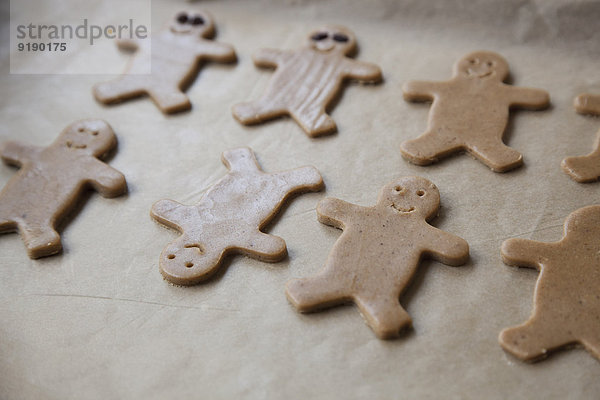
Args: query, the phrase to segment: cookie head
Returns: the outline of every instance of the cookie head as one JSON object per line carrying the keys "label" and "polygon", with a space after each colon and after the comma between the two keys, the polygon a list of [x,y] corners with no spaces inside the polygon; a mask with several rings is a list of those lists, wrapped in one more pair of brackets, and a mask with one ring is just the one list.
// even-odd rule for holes
{"label": "cookie head", "polygon": [[508,64],[504,58],[497,53],[482,51],[478,51],[467,55],[457,62],[455,66],[454,75],[462,78],[471,79],[482,79],[489,80],[504,81],[508,75],[509,69]]}
{"label": "cookie head", "polygon": [[600,245],[600,206],[596,205],[582,208],[570,214],[565,223],[565,236],[567,241],[580,241],[581,243],[585,243],[585,247],[589,249],[595,248],[597,249]]}
{"label": "cookie head", "polygon": [[419,177],[403,177],[392,182],[384,187],[379,195],[378,205],[388,208],[393,212],[402,215],[408,216],[413,215],[428,219],[434,216],[438,211],[440,200],[440,195],[436,186],[427,179]]}
{"label": "cookie head", "polygon": [[90,155],[98,157],[110,151],[116,145],[116,137],[111,127],[105,122],[101,120],[82,120],[69,125],[61,134],[53,145],[65,148],[69,151]]}
{"label": "cookie head", "polygon": [[170,24],[170,29],[173,33],[181,35],[187,35],[198,36],[206,38],[210,38],[214,33],[214,23],[212,17],[207,12],[193,11],[182,11],[174,15],[174,16]]}
{"label": "cookie head", "polygon": [[309,45],[311,48],[320,52],[339,52],[345,55],[351,54],[356,49],[356,40],[354,34],[347,28],[340,26],[325,26],[312,32],[309,36]]}

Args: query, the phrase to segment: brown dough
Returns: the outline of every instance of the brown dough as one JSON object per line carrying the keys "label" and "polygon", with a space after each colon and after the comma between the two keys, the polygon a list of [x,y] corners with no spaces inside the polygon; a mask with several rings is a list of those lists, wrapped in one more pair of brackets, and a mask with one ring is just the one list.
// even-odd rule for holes
{"label": "brown dough", "polygon": [[53,144],[45,148],[24,145],[14,142],[5,142],[0,150],[1,158],[5,163],[21,167],[17,174],[12,177],[0,193],[0,233],[18,231],[25,243],[29,256],[34,259],[60,252],[62,248],[60,235],[55,228],[74,207],[83,191],[88,185],[105,197],[116,197],[126,192],[126,182],[123,175],[98,159],[102,157],[116,146],[116,137],[111,127],[105,121],[89,119],[75,122],[65,128]]}
{"label": "brown dough", "polygon": [[277,68],[263,97],[259,100],[235,105],[232,109],[233,116],[241,123],[246,125],[255,124],[284,115],[291,115],[309,136],[314,137],[331,133],[336,130],[336,123],[326,112],[328,106],[340,91],[344,79],[353,79],[368,82],[377,82],[381,80],[381,70],[377,65],[354,60],[346,56],[352,54],[356,48],[356,40],[354,34],[347,28],[340,26],[326,26],[310,34],[308,46],[295,51],[271,49],[261,49],[253,58],[255,64],[260,67],[270,67]]}
{"label": "brown dough", "polygon": [[465,150],[496,172],[504,172],[522,165],[522,154],[505,145],[502,140],[509,117],[509,109],[516,107],[537,110],[546,108],[549,104],[549,94],[542,90],[509,86],[502,82],[508,77],[509,67],[504,58],[493,52],[479,51],[467,55],[455,64],[452,80],[442,82],[423,82],[415,81],[407,82],[403,87],[404,98],[409,101],[433,101],[429,117],[427,132],[416,139],[403,142],[401,146],[402,155],[410,162],[420,165],[427,165],[461,150]]}
{"label": "brown dough", "polygon": [[[148,40],[121,39],[116,42],[121,49],[136,50],[125,74],[116,80],[96,85],[93,90],[95,98],[105,104],[118,103],[147,93],[164,113],[173,113],[190,109],[191,105],[188,97],[183,92],[191,83],[196,76],[202,62],[209,61],[226,63],[236,61],[235,51],[230,45],[208,40],[214,36],[214,27],[213,18],[206,12],[183,12],[176,15],[168,28]],[[151,74],[145,73],[150,65],[152,70]]]}
{"label": "brown dough", "polygon": [[528,321],[519,326],[506,329],[500,333],[499,341],[504,349],[519,358],[528,361],[536,360],[547,356],[548,352],[575,343],[580,343],[597,358],[600,358],[600,206],[595,205],[582,208],[570,214],[564,225],[564,237],[558,242],[546,243],[522,239],[509,239],[503,243],[501,251],[504,262],[509,265],[535,268],[540,271],[534,294],[534,307],[532,315]]}
{"label": "brown dough", "polygon": [[[586,156],[573,157],[569,157],[563,160],[561,164],[563,170],[577,182],[583,183],[596,181],[600,176],[600,130],[594,145],[595,150]],[[574,105],[578,113],[583,114],[600,115],[600,96],[588,94],[581,94],[574,100]]]}
{"label": "brown dough", "polygon": [[274,173],[266,173],[261,170],[251,149],[244,147],[225,151],[221,158],[230,172],[210,189],[196,206],[186,206],[171,200],[160,200],[152,206],[151,216],[159,222],[182,233],[180,237],[168,245],[163,251],[160,257],[160,271],[167,280],[177,285],[192,285],[208,278],[217,271],[226,255],[233,253],[240,253],[263,261],[274,262],[281,260],[287,255],[286,244],[282,238],[261,232],[262,228],[274,217],[284,202],[293,193],[319,190],[323,189],[323,181],[318,171],[313,167],[304,167],[284,172]]}
{"label": "brown dough", "polygon": [[287,283],[287,297],[300,312],[308,312],[350,301],[356,303],[366,321],[378,337],[383,339],[397,337],[402,329],[411,324],[411,318],[399,303],[399,297],[412,278],[422,257],[427,256],[446,264],[456,266],[465,263],[468,258],[469,250],[467,242],[460,238],[431,226],[427,222],[437,215],[440,202],[439,190],[432,182],[420,177],[404,177],[385,186],[380,193],[377,204],[371,207],[363,207],[332,198],[328,198],[320,202],[317,209],[319,221],[343,230],[342,234],[333,247],[323,270],[317,276],[293,280]]}

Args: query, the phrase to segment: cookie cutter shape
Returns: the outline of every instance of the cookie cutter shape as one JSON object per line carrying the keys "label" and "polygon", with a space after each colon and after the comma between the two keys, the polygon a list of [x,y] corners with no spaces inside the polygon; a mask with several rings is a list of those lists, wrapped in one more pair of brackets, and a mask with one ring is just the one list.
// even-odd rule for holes
{"label": "cookie cutter shape", "polygon": [[2,160],[7,163],[21,168],[9,181],[0,193],[0,233],[18,231],[21,235],[30,258],[38,258],[58,253],[62,250],[61,238],[56,228],[76,205],[85,187],[91,187],[105,197],[115,197],[125,193],[127,188],[123,174],[99,160],[116,146],[117,142],[115,134],[109,124],[102,120],[87,119],[72,123],[63,130],[58,137],[50,146],[43,148],[25,145],[15,142],[6,142],[0,149]]}
{"label": "cookie cutter shape", "polygon": [[[576,181],[582,183],[594,182],[600,178],[600,131],[599,131],[594,145],[594,149],[590,154],[583,156],[565,158],[561,163],[563,171]],[[600,115],[600,95],[582,94],[575,98],[574,105],[577,112],[581,114]]]}
{"label": "cookie cutter shape", "polygon": [[[118,103],[147,93],[163,113],[173,113],[190,109],[191,105],[188,97],[183,91],[192,83],[204,61],[227,63],[236,61],[236,55],[232,46],[211,40],[215,33],[213,18],[206,12],[181,12],[174,17],[167,28],[148,40],[124,39],[117,39],[117,44],[121,49],[136,50],[125,74],[115,80],[95,85],[93,92],[96,99],[103,104]],[[151,74],[146,73],[151,66]]]}
{"label": "cookie cutter shape", "polygon": [[252,57],[256,66],[263,67],[275,67],[276,70],[264,95],[258,100],[235,105],[232,109],[233,116],[244,125],[256,124],[284,115],[290,115],[311,138],[335,132],[337,128],[334,121],[327,113],[327,108],[341,90],[344,78],[374,83],[379,82],[382,78],[381,71],[378,66],[349,58],[356,48],[356,39],[353,33],[345,27],[328,25],[309,34],[308,46],[295,51],[272,49],[262,49]]}
{"label": "cookie cutter shape", "polygon": [[151,215],[157,221],[180,232],[181,236],[165,247],[160,256],[160,270],[165,279],[177,285],[193,285],[208,278],[217,271],[226,256],[233,253],[239,253],[267,262],[275,262],[284,258],[287,253],[285,241],[279,237],[261,232],[262,228],[275,216],[285,200],[294,193],[321,190],[324,185],[319,172],[313,167],[304,167],[277,173],[264,173],[257,162],[251,149],[243,147],[225,151],[222,155],[222,160],[229,170],[228,174],[208,190],[197,205],[189,206],[170,200],[160,200],[152,206]]}
{"label": "cookie cutter shape", "polygon": [[349,301],[356,304],[367,323],[380,339],[397,337],[403,329],[411,324],[411,318],[400,304],[399,297],[410,282],[423,256],[427,256],[448,265],[458,266],[465,263],[470,255],[467,242],[456,236],[431,226],[427,222],[437,215],[440,203],[440,196],[437,187],[427,179],[419,177],[406,177],[393,181],[381,190],[376,206],[364,207],[333,198],[327,198],[318,204],[317,211],[319,222],[344,230],[334,245],[322,270],[317,276],[292,280],[287,283],[287,298],[300,312],[310,312]]}
{"label": "cookie cutter shape", "polygon": [[420,165],[428,165],[464,149],[495,172],[504,172],[522,165],[522,155],[517,151],[505,145],[502,140],[508,122],[509,110],[516,107],[534,110],[545,109],[549,104],[549,94],[543,90],[510,86],[503,83],[509,72],[508,63],[499,54],[485,51],[477,51],[465,56],[455,64],[453,76],[449,81],[439,82],[429,82],[411,81],[404,84],[403,94],[406,101],[432,101],[427,131],[416,139],[403,142],[401,146],[401,154],[410,162]]}
{"label": "cookie cutter shape", "polygon": [[545,357],[552,351],[576,343],[582,344],[591,354],[600,360],[600,206],[595,205],[582,208],[570,214],[565,221],[563,238],[559,242],[546,243],[523,239],[509,239],[502,244],[501,252],[503,260],[507,265],[535,268],[540,271],[534,294],[534,304],[532,316],[524,324],[503,330],[499,336],[500,345],[508,352],[525,361],[534,361]]}

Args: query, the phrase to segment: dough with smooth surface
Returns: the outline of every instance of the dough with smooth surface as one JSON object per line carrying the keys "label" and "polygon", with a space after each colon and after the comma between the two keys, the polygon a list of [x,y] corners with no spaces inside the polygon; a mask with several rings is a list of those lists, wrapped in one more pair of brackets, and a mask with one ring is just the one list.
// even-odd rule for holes
{"label": "dough with smooth surface", "polygon": [[403,87],[404,98],[409,101],[432,101],[427,131],[416,139],[403,142],[401,146],[401,153],[408,161],[420,165],[428,165],[459,151],[465,150],[496,172],[504,172],[522,165],[522,154],[503,143],[503,136],[508,122],[509,110],[516,107],[537,110],[546,108],[549,104],[549,94],[543,90],[510,86],[504,83],[509,73],[508,63],[499,54],[485,51],[477,51],[462,58],[454,65],[454,74],[451,80],[442,82],[409,81]]}
{"label": "dough with smooth surface", "polygon": [[[561,164],[563,170],[574,180],[581,183],[593,182],[600,178],[600,131],[598,131],[594,149],[589,155],[574,157],[569,157],[563,160]],[[574,105],[577,112],[581,114],[600,115],[600,95],[582,94],[575,98]]]}
{"label": "dough with smooth surface", "polygon": [[105,121],[88,119],[75,122],[65,128],[53,144],[45,148],[23,145],[16,142],[6,142],[0,149],[0,155],[5,163],[20,167],[18,173],[12,177],[0,193],[0,233],[18,230],[25,244],[29,257],[36,258],[52,255],[62,250],[61,238],[55,228],[75,206],[84,189],[91,187],[105,197],[114,197],[125,193],[127,188],[124,176],[119,172],[98,159],[112,150],[117,144],[116,137],[111,127]]}
{"label": "dough with smooth surface", "polygon": [[363,207],[333,198],[328,198],[320,202],[317,209],[319,222],[344,230],[332,249],[323,270],[316,276],[293,280],[287,283],[287,297],[300,312],[308,312],[350,301],[356,304],[368,324],[380,339],[397,337],[403,329],[411,324],[411,318],[399,303],[399,297],[410,282],[423,256],[427,256],[446,264],[456,266],[466,262],[470,253],[467,242],[456,236],[433,227],[427,222],[437,215],[440,203],[439,191],[433,183],[421,177],[404,177],[385,186],[380,193],[377,205],[370,207]]}
{"label": "dough with smooth surface", "polygon": [[535,268],[540,271],[534,294],[534,308],[531,318],[522,325],[506,329],[501,332],[499,339],[503,348],[518,358],[528,361],[534,361],[547,356],[549,352],[574,343],[580,343],[593,355],[600,360],[600,206],[596,205],[582,208],[569,215],[565,221],[563,238],[559,242],[546,243],[523,239],[509,239],[503,243],[501,251],[504,262],[509,265]]}

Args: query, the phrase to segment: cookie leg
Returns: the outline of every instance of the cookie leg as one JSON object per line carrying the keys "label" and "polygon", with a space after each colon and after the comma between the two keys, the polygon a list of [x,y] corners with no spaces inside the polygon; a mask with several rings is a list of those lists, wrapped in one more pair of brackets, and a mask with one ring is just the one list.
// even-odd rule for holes
{"label": "cookie leg", "polygon": [[534,317],[523,325],[506,329],[501,332],[499,338],[500,344],[504,349],[518,358],[528,361],[534,361],[546,357],[549,352],[576,341],[572,334],[554,325],[548,324],[544,324],[541,320]]}
{"label": "cookie leg", "polygon": [[61,251],[62,247],[60,235],[50,226],[33,227],[21,224],[19,226],[19,231],[25,244],[29,257],[33,259],[39,258],[55,254]]}
{"label": "cookie leg", "polygon": [[335,132],[337,128],[334,120],[321,109],[314,109],[312,110],[291,110],[291,115],[310,137],[317,137]]}
{"label": "cookie leg", "polygon": [[140,80],[138,76],[130,75],[125,75],[118,79],[111,81],[95,85],[93,91],[95,98],[100,102],[104,104],[111,104],[116,103],[135,97],[142,95],[146,92],[144,83]]}
{"label": "cookie leg", "polygon": [[159,263],[160,271],[165,279],[175,284],[184,286],[196,284],[207,279],[217,271],[224,256],[224,251],[216,249],[206,249],[203,245],[192,242],[184,237],[180,238],[168,245],[161,254]]}
{"label": "cookie leg", "polygon": [[595,150],[591,153],[585,156],[575,157],[569,157],[563,160],[561,164],[564,171],[574,179],[579,182],[591,182],[597,180],[600,176],[600,133],[599,131],[595,144]]}
{"label": "cookie leg", "polygon": [[355,296],[355,301],[366,321],[380,339],[389,339],[398,337],[403,329],[411,325],[412,321],[409,315],[400,304],[397,296],[392,294],[387,296],[380,292],[376,294],[371,293]]}
{"label": "cookie leg", "polygon": [[506,145],[500,141],[492,142],[485,141],[480,143],[469,143],[467,146],[467,150],[475,157],[495,172],[505,172],[515,168],[521,166],[523,162],[522,154]]}
{"label": "cookie leg", "polygon": [[277,262],[286,256],[287,250],[285,241],[279,237],[258,231],[253,234],[249,235],[246,242],[241,246],[239,246],[239,251],[244,254],[262,261],[273,262]]}
{"label": "cookie leg", "polygon": [[191,109],[191,104],[188,96],[177,88],[168,88],[160,87],[158,88],[149,88],[148,93],[159,109],[165,113],[174,113]]}
{"label": "cookie leg", "polygon": [[436,162],[443,158],[461,150],[463,148],[462,143],[458,142],[454,137],[435,134],[434,131],[427,132],[415,139],[403,142],[400,148],[402,156],[410,162],[419,165],[428,165]]}
{"label": "cookie leg", "polygon": [[237,104],[232,107],[232,113],[235,119],[245,125],[257,124],[267,120],[279,117],[288,113],[285,108],[276,106],[271,102],[264,99],[261,99],[256,101],[246,102]]}
{"label": "cookie leg", "polygon": [[310,278],[293,279],[286,284],[286,295],[289,301],[301,312],[310,312],[351,301],[351,296],[345,285],[333,276],[326,274],[321,274]]}
{"label": "cookie leg", "polygon": [[0,217],[0,233],[13,232],[18,229],[17,228],[17,224],[13,221],[12,220]]}

